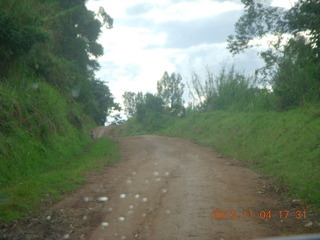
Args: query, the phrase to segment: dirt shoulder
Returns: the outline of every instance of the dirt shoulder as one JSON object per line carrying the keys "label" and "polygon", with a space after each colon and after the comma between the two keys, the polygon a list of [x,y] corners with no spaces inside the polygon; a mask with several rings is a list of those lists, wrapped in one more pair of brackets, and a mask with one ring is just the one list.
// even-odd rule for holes
{"label": "dirt shoulder", "polygon": [[[270,183],[258,174],[244,167],[237,165],[230,159],[224,158],[210,149],[194,144],[188,140],[156,136],[139,136],[120,139],[121,153],[123,161],[107,168],[101,173],[90,174],[88,184],[66,198],[62,201],[51,206],[45,214],[37,218],[27,220],[24,224],[20,222],[15,225],[6,226],[2,223],[2,235],[0,239],[90,239],[94,240],[105,239],[150,239],[154,240],[197,239],[201,240],[212,239],[251,239],[300,233],[320,230],[320,226],[309,228],[304,227],[311,220],[307,218],[296,219],[297,215],[296,211],[304,211],[304,207],[290,204],[270,189]],[[108,129],[102,128],[95,133],[97,137],[101,131],[110,133]],[[287,217],[284,211],[290,211]],[[100,138],[106,134],[101,132]]]}

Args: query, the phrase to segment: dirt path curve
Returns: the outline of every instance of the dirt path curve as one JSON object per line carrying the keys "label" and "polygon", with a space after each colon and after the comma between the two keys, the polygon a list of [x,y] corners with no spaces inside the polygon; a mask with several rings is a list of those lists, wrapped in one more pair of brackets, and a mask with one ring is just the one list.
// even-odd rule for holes
{"label": "dirt path curve", "polygon": [[[4,234],[0,235],[1,240],[39,239],[54,240],[58,239],[91,240],[137,239],[142,240],[208,240],[251,239],[303,232],[306,219],[296,220],[294,214],[296,209],[289,205],[269,189],[269,183],[256,173],[216,153],[212,150],[195,144],[188,140],[156,136],[139,136],[120,139],[121,154],[123,161],[108,167],[100,172],[89,174],[89,183],[53,206],[48,206],[48,210],[45,214],[21,224],[15,224]],[[95,128],[95,136],[101,137],[112,134],[112,128],[108,127]],[[287,219],[280,219],[278,211],[291,210],[290,214]],[[224,215],[215,215],[214,211],[224,211]],[[267,217],[264,213],[271,211],[272,217]]]}
{"label": "dirt path curve", "polygon": [[[225,239],[250,239],[280,235],[297,224],[296,219],[287,219],[284,223],[276,212],[282,210],[280,200],[268,193],[266,183],[259,175],[248,169],[234,164],[229,160],[221,157],[210,149],[196,145],[187,140],[156,136],[138,136],[124,138],[120,140],[123,161],[109,168],[101,175],[97,176],[93,182],[79,192],[71,199],[69,207],[74,207],[74,199],[78,199],[78,207],[85,208],[87,212],[81,217],[91,223],[82,227],[82,231],[76,230],[69,236],[73,239],[107,240],[111,239],[170,240],[190,239],[194,240]],[[214,211],[224,211],[226,216],[219,215],[222,219],[213,219],[215,215]],[[272,211],[272,217],[261,219],[260,214],[265,217],[262,211]],[[111,133],[102,128],[97,131],[98,136],[100,131]],[[61,207],[68,207],[63,200]],[[235,217],[231,213],[238,215],[235,219],[229,219]],[[228,218],[225,211],[229,211]]]}
{"label": "dirt path curve", "polygon": [[[201,240],[212,239],[251,239],[255,237],[263,237],[275,234],[268,224],[254,219],[244,219],[243,211],[259,211],[273,208],[275,201],[259,194],[258,190],[263,191],[263,187],[259,183],[259,176],[246,168],[233,166],[208,149],[193,144],[186,140],[177,139],[155,136],[139,136],[122,139],[121,143],[122,153],[125,161],[119,164],[108,177],[107,185],[102,186],[106,191],[104,195],[109,198],[102,210],[103,220],[107,226],[98,228],[93,231],[88,239],[96,240],[101,239],[150,239],[154,240],[161,239],[197,239]],[[212,219],[214,210],[228,211],[235,210],[241,218],[237,219]]]}

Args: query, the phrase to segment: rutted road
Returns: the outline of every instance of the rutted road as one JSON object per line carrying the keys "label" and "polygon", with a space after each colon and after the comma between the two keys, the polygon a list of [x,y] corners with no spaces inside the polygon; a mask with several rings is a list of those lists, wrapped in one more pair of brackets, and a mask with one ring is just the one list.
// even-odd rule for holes
{"label": "rutted road", "polygon": [[[282,208],[278,198],[272,197],[267,190],[266,182],[257,174],[247,168],[235,165],[232,161],[221,157],[210,149],[194,144],[187,140],[156,136],[138,136],[120,139],[123,161],[110,168],[101,182],[95,182],[92,189],[95,193],[94,199],[101,197],[108,197],[107,201],[100,204],[99,217],[101,222],[98,227],[86,233],[85,239],[97,240],[102,239],[150,239],[154,240],[197,239],[201,240],[218,239],[249,239],[279,235],[286,228],[277,215],[261,219],[260,215],[261,211],[270,211],[274,214]],[[236,219],[211,219],[214,215],[213,211],[232,211],[238,215]],[[235,218],[230,213],[229,218]],[[87,192],[88,197],[93,195]],[[252,218],[249,211],[254,214]]]}
{"label": "rutted road", "polygon": [[[306,219],[296,220],[294,214],[296,210],[280,197],[270,190],[270,183],[254,172],[227,158],[221,156],[211,149],[194,144],[188,140],[156,136],[137,136],[119,139],[123,161],[108,167],[100,172],[89,174],[89,183],[61,201],[49,207],[45,214],[35,219],[30,219],[25,224],[14,225],[10,228],[11,233],[0,239],[72,239],[95,240],[131,239],[150,240],[209,240],[254,239],[303,232]],[[100,127],[95,130],[95,136],[101,137],[112,134],[112,127]],[[279,211],[290,210],[292,214],[286,219],[280,219]],[[229,211],[227,215],[215,217],[224,219],[212,219],[216,216],[212,211]],[[272,216],[263,215],[271,210]]]}

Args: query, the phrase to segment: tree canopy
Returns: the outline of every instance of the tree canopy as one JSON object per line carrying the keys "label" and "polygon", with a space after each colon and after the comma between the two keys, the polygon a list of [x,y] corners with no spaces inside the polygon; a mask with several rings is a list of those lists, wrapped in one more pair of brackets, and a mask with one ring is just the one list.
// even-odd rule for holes
{"label": "tree canopy", "polygon": [[[95,71],[99,69],[97,58],[103,55],[103,46],[97,42],[104,25],[107,29],[113,28],[113,20],[102,7],[97,14],[86,8],[85,0],[1,0],[0,5],[0,76],[1,80],[23,87],[23,83],[20,79],[24,79],[36,77],[47,82],[60,91],[72,102],[80,105],[84,111],[94,119],[97,124],[104,124],[109,109],[118,107],[108,87],[101,81],[95,77]],[[26,77],[13,80],[17,72],[24,73]]]}
{"label": "tree canopy", "polygon": [[258,0],[241,0],[245,7],[244,13],[235,25],[235,30],[236,34],[228,37],[228,48],[231,53],[236,54],[249,48],[257,46],[255,40],[270,37],[274,39],[268,49],[263,50],[260,55],[265,62],[265,66],[258,71],[271,85],[277,97],[280,108],[285,109],[295,106],[302,105],[309,101],[316,101],[320,99],[320,71],[318,67],[320,60],[320,2],[317,0],[303,0],[299,1],[291,8],[287,10],[277,7],[273,7],[268,4]]}

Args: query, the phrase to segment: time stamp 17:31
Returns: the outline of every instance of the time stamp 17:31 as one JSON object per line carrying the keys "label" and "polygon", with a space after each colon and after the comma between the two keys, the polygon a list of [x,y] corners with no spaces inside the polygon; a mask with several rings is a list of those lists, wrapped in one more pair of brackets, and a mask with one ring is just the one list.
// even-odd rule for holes
{"label": "time stamp 17:31", "polygon": [[290,211],[286,210],[278,211],[263,210],[259,211],[245,211],[239,212],[235,210],[225,211],[220,210],[212,211],[212,219],[254,219],[252,218],[261,219],[272,219],[270,218],[285,219],[289,218],[298,219],[306,219],[307,217],[307,212],[305,211]]}

